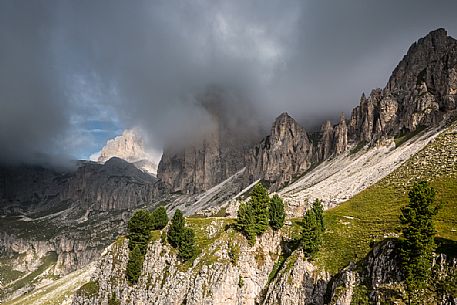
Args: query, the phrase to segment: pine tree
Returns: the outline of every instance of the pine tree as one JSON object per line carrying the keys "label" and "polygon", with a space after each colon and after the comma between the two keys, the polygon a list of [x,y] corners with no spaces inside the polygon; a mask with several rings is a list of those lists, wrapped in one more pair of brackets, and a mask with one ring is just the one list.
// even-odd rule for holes
{"label": "pine tree", "polygon": [[282,228],[284,224],[285,218],[285,213],[283,200],[276,194],[275,194],[270,201],[269,212],[269,223],[273,230],[278,230]]}
{"label": "pine tree", "polygon": [[141,274],[143,264],[144,256],[141,251],[139,246],[135,246],[132,252],[131,250],[129,254],[129,259],[127,265],[126,275],[129,282],[133,284],[137,283],[138,279]]}
{"label": "pine tree", "polygon": [[306,213],[303,219],[303,223],[301,240],[301,244],[305,257],[312,257],[319,247],[321,240],[321,233],[320,226],[316,217],[316,215],[313,209],[309,209]]}
{"label": "pine tree", "polygon": [[319,228],[322,233],[325,230],[323,214],[323,206],[320,200],[318,199],[316,199],[313,204],[312,207],[313,213],[314,213],[316,217],[316,221]]}
{"label": "pine tree", "polygon": [[406,284],[408,292],[412,295],[417,292],[425,288],[431,273],[432,256],[436,246],[434,242],[434,235],[436,232],[433,225],[433,216],[437,214],[438,206],[434,204],[435,195],[435,191],[426,181],[415,184],[408,194],[409,202],[406,206],[401,209],[400,221],[403,226],[403,237],[401,240],[401,248],[400,253],[402,260],[402,265],[406,278]]}
{"label": "pine tree", "polygon": [[164,228],[167,224],[169,219],[168,218],[167,212],[164,206],[160,206],[153,211],[151,216],[153,229],[156,230],[160,230]]}
{"label": "pine tree", "polygon": [[195,243],[195,234],[193,230],[191,228],[185,227],[182,232],[181,234],[181,238],[179,246],[178,255],[178,257],[185,261],[189,260],[190,259],[194,256],[196,252]]}
{"label": "pine tree", "polygon": [[144,210],[137,210],[133,215],[128,222],[128,227],[129,249],[131,250],[138,246],[142,253],[145,254],[147,246],[150,236],[150,232],[153,228],[152,222],[151,215],[148,211]]}
{"label": "pine tree", "polygon": [[269,195],[267,190],[259,181],[254,187],[250,195],[251,197],[249,203],[251,205],[254,218],[255,218],[254,226],[256,235],[259,235],[264,232],[268,228],[269,222],[269,218],[268,209],[270,201]]}
{"label": "pine tree", "polygon": [[237,215],[237,219],[236,228],[245,235],[248,241],[251,246],[255,244],[256,237],[255,222],[256,221],[252,207],[250,204],[242,202],[239,207]]}
{"label": "pine tree", "polygon": [[182,212],[178,209],[177,209],[173,215],[169,229],[167,233],[168,239],[169,242],[172,247],[177,247],[180,245],[181,237],[185,227],[185,220]]}

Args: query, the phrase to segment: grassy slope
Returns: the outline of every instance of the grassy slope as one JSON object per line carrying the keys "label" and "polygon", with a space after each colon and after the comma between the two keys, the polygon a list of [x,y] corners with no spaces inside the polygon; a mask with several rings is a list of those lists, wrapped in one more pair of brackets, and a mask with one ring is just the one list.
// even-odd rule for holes
{"label": "grassy slope", "polygon": [[54,252],[49,252],[46,256],[41,259],[41,265],[32,272],[29,273],[20,278],[16,279],[8,284],[3,288],[5,290],[0,291],[0,297],[5,292],[12,292],[17,290],[29,286],[27,285],[32,285],[39,281],[43,277],[46,270],[54,265],[57,261],[57,254]]}
{"label": "grassy slope", "polygon": [[26,294],[3,304],[8,305],[31,305],[35,304],[50,305],[59,305],[65,303],[70,304],[74,292],[83,284],[87,281],[94,270],[91,266],[86,266],[85,268],[78,270],[63,277],[58,280],[30,293]]}
{"label": "grassy slope", "polygon": [[370,242],[397,235],[400,231],[399,219],[400,208],[407,203],[407,192],[415,181],[428,180],[437,192],[437,198],[443,205],[435,221],[437,236],[457,241],[457,179],[457,134],[455,125],[451,129],[438,136],[435,141],[427,146],[395,171],[379,182],[365,190],[339,206],[327,211],[325,215],[327,229],[324,238],[323,245],[316,258],[317,263],[326,270],[334,273],[350,263],[363,257],[370,251]]}

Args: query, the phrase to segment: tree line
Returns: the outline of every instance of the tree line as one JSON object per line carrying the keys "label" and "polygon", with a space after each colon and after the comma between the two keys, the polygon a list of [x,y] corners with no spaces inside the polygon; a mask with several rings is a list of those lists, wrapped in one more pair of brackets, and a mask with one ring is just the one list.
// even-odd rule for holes
{"label": "tree line", "polygon": [[[279,230],[284,226],[286,214],[283,201],[276,193],[270,198],[268,191],[261,183],[257,183],[253,188],[251,192],[249,201],[240,203],[235,228],[247,237],[248,242],[251,246],[255,244],[256,238],[264,232],[270,227],[275,231]],[[302,231],[299,243],[304,251],[305,257],[311,257],[318,249],[321,242],[324,229],[323,207],[320,200],[316,200],[305,214],[301,223],[301,227]]]}
{"label": "tree line", "polygon": [[[437,214],[439,207],[435,202],[435,190],[425,182],[419,182],[414,185],[408,194],[408,204],[401,209],[400,222],[402,226],[402,236],[400,240],[400,254],[402,270],[405,277],[406,290],[411,300],[417,299],[426,288],[431,276],[433,253],[436,248],[434,237],[436,231],[433,224],[433,217]],[[240,204],[235,225],[235,228],[245,236],[251,246],[255,244],[256,238],[270,227],[275,231],[279,230],[284,226],[286,214],[283,200],[276,194],[270,198],[268,191],[261,183],[257,183],[251,191],[249,201]],[[129,256],[126,275],[129,283],[136,283],[140,275],[148,243],[151,239],[151,232],[155,230],[162,230],[168,225],[169,221],[165,207],[161,206],[151,212],[144,210],[139,210],[135,212],[128,222]],[[318,250],[322,242],[322,236],[325,229],[322,204],[320,200],[315,200],[312,205],[306,212],[301,222],[301,232],[298,242],[303,251],[306,258],[312,257]],[[193,230],[186,226],[186,222],[183,214],[180,210],[176,210],[167,231],[166,239],[170,245],[178,250],[178,258],[185,262],[196,255],[195,234]]]}
{"label": "tree line", "polygon": [[[162,206],[157,208],[152,212],[145,210],[139,210],[134,213],[128,222],[129,255],[129,259],[127,264],[126,275],[128,281],[133,284],[137,282],[142,270],[145,255],[147,251],[147,246],[151,238],[151,232],[164,229],[167,225],[169,221],[165,207]],[[178,208],[173,215],[167,234],[167,240],[171,246],[178,249],[178,256],[182,261],[186,261],[192,258],[196,254],[195,239],[195,233],[191,228],[186,227],[185,220],[183,213]]]}

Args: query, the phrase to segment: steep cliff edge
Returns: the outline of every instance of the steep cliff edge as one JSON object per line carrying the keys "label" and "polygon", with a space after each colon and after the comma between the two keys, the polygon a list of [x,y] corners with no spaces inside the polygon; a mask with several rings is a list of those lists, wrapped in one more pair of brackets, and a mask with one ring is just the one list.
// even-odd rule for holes
{"label": "steep cliff edge", "polygon": [[262,180],[268,184],[272,190],[276,190],[295,180],[306,172],[313,166],[329,158],[340,154],[346,151],[348,147],[347,138],[347,128],[344,114],[341,114],[339,123],[334,126],[328,121],[323,124],[319,133],[313,135],[314,137],[313,142],[310,138],[303,127],[298,124],[295,120],[286,113],[282,113],[275,121],[271,129],[270,135],[263,139],[261,143],[255,146],[250,152],[247,157],[247,173],[250,183],[256,180]]}
{"label": "steep cliff edge", "polygon": [[[158,169],[157,176],[172,193],[191,194],[197,194],[206,191],[227,179],[242,169],[246,166],[246,156],[249,150],[259,139],[259,126],[249,116],[252,111],[246,103],[237,99],[232,100],[230,94],[218,89],[210,89],[207,93],[199,98],[199,102],[209,118],[210,122],[204,127],[200,134],[193,135],[192,140],[188,143],[189,139],[182,140],[183,143],[174,143],[165,148]],[[228,103],[232,103],[230,110],[226,109]],[[239,107],[237,111],[232,110]]]}
{"label": "steep cliff edge", "polygon": [[[301,249],[293,250],[288,247],[290,227],[276,233],[266,232],[253,247],[249,247],[243,237],[229,229],[224,231],[224,224],[216,219],[207,219],[200,232],[209,243],[192,264],[179,262],[173,250],[161,240],[156,240],[149,245],[138,284],[132,285],[128,284],[125,278],[125,270],[128,258],[127,240],[121,238],[111,246],[107,253],[99,262],[97,270],[88,285],[95,287],[90,294],[84,285],[74,297],[73,304],[108,304],[109,300],[116,301],[120,304],[285,304],[357,304],[361,302],[379,304],[395,300],[400,301],[405,300],[401,270],[398,262],[396,242],[387,240],[375,246],[366,258],[334,275],[324,272],[311,261],[304,260]],[[434,294],[430,294],[427,303],[444,304],[457,300],[453,288],[445,289],[439,283],[457,281],[457,260],[440,253],[435,259],[434,276],[436,286],[430,286]]]}
{"label": "steep cliff edge", "polygon": [[444,29],[439,29],[432,32],[412,45],[402,60],[394,70],[385,88],[373,90],[368,98],[362,95],[359,106],[352,111],[349,126],[349,138],[356,142],[370,142],[377,139],[414,131],[421,126],[432,126],[438,124],[446,113],[456,109],[457,91],[457,40],[449,36]]}
{"label": "steep cliff edge", "polygon": [[[250,304],[263,303],[268,286],[273,277],[272,271],[286,248],[280,245],[285,242],[283,238],[287,235],[286,230],[282,233],[269,231],[259,238],[255,246],[249,247],[244,237],[231,229],[225,230],[225,223],[218,219],[204,219],[198,223],[199,227],[198,240],[205,240],[208,245],[200,244],[202,252],[192,264],[180,262],[171,248],[158,239],[149,245],[144,264],[142,274],[137,285],[132,286],[127,283],[125,277],[125,270],[128,257],[127,241],[122,238],[112,245],[107,255],[101,259],[97,274],[90,280],[100,288],[95,295],[87,296],[82,290],[75,296],[74,304],[91,304],[106,303],[113,295],[123,304]],[[317,283],[320,277],[328,277],[325,273],[321,273],[309,263],[308,279],[311,286]],[[322,300],[323,294],[316,293],[316,300]],[[192,227],[192,219],[188,220]]]}

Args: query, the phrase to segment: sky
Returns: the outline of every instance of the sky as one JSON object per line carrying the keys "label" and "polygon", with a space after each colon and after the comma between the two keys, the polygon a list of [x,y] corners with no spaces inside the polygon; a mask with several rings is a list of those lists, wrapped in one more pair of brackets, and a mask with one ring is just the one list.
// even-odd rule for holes
{"label": "sky", "polygon": [[238,117],[248,125],[251,120],[268,127],[277,115],[285,110],[309,129],[325,119],[336,120],[341,111],[347,113],[358,104],[362,92],[369,93],[373,88],[384,87],[391,73],[413,42],[436,28],[444,27],[452,37],[457,37],[457,1],[385,0],[308,1],[280,0],[195,0],[191,1],[51,0],[1,0],[0,8],[0,162],[40,162],[44,160],[88,159],[90,155],[100,150],[106,140],[122,133],[126,127],[143,129],[150,150],[159,151],[173,139],[185,138],[202,130],[210,123],[209,115],[197,97],[213,85],[232,93],[223,103],[227,114]]}

